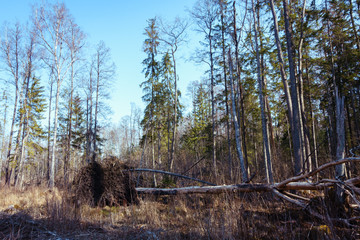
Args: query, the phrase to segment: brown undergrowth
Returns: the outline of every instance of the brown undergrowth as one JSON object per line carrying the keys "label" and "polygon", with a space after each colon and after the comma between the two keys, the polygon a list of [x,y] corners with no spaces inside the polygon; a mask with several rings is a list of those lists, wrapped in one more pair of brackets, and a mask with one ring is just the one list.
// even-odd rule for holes
{"label": "brown undergrowth", "polygon": [[[0,189],[0,239],[359,239],[358,229],[348,227],[328,221],[320,220],[309,215],[305,209],[301,209],[279,199],[268,193],[204,195],[198,195],[162,197],[148,196],[141,198],[138,205],[98,206],[93,206],[86,204],[77,205],[70,198],[71,194],[64,190],[55,189],[51,191],[46,188],[38,187],[31,187],[24,191],[17,191],[11,188]],[[326,212],[325,201],[321,201],[322,195],[318,193],[310,207],[321,209]]]}

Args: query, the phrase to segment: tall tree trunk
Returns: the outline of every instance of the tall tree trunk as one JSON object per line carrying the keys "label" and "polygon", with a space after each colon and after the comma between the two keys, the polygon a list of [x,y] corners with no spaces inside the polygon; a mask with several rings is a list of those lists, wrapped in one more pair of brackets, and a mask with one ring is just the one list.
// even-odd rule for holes
{"label": "tall tree trunk", "polygon": [[91,163],[94,160],[93,155],[94,150],[93,149],[93,135],[94,137],[93,130],[93,95],[93,88],[92,71],[92,67],[91,65],[89,80],[89,94],[87,97],[87,140],[86,157],[86,161],[87,163]]}
{"label": "tall tree trunk", "polygon": [[20,189],[21,189],[23,185],[24,177],[25,173],[24,172],[24,168],[25,148],[27,140],[29,136],[29,131],[28,124],[29,118],[28,107],[26,103],[27,102],[25,98],[25,105],[26,111],[25,109],[26,120],[24,126],[23,138],[22,140],[20,157],[19,170],[19,174],[20,180],[16,181],[14,184]]}
{"label": "tall tree trunk", "polygon": [[[58,106],[60,95],[60,93],[61,79],[57,79],[57,87],[56,92],[55,107],[54,126],[53,144],[52,149],[52,158],[50,172],[50,176],[49,187],[52,188],[55,186],[55,173],[56,157],[56,153],[57,145],[56,147],[57,141],[57,134],[58,114]],[[59,72],[58,75],[59,77]]]}
{"label": "tall tree trunk", "polygon": [[25,115],[24,111],[21,111],[26,109],[26,100],[28,88],[28,79],[25,77],[23,81],[19,96],[20,97],[19,102],[20,102],[19,115],[18,133],[16,139],[15,143],[14,158],[15,167],[14,168],[14,184],[15,186],[18,178],[19,170],[19,165],[21,161],[20,156],[21,158],[21,148],[22,138],[21,136],[25,137],[25,126],[23,129],[23,127],[25,123]]}
{"label": "tall tree trunk", "polygon": [[[15,78],[15,96],[13,113],[11,125],[10,129],[9,142],[8,141],[7,156],[5,166],[5,183],[6,185],[10,185],[11,171],[10,167],[11,157],[12,144],[14,131],[14,127],[15,125],[17,108],[19,95],[19,88],[18,84],[19,74],[18,53],[16,53],[16,66],[14,78]],[[18,52],[17,47],[16,48],[16,52]]]}
{"label": "tall tree trunk", "polygon": [[279,34],[279,30],[277,16],[276,14],[273,0],[269,0],[272,13],[274,22],[274,32],[276,43],[278,56],[280,72],[284,90],[286,102],[287,102],[288,116],[291,127],[293,127],[292,124],[292,114],[293,116],[292,102],[289,89],[288,82],[285,70],[285,63],[282,50]]}
{"label": "tall tree trunk", "polygon": [[215,113],[215,98],[214,89],[215,85],[214,74],[214,67],[213,50],[213,46],[212,37],[213,39],[212,32],[212,26],[211,28],[210,26],[208,38],[209,36],[209,46],[210,66],[210,77],[211,83],[210,81],[211,87],[210,85],[211,99],[211,110],[212,130],[212,152],[213,170],[215,179],[217,179],[217,169],[216,148],[216,142]]}
{"label": "tall tree trunk", "polygon": [[73,90],[74,74],[74,57],[72,52],[71,56],[72,62],[71,66],[70,79],[70,94],[68,114],[69,118],[68,125],[68,130],[67,149],[64,165],[64,180],[65,186],[67,185],[69,178],[69,172],[68,174],[70,164],[71,162],[71,155],[72,151],[71,147],[72,133],[72,125],[73,105],[73,94],[74,88]]}
{"label": "tall tree trunk", "polygon": [[175,52],[173,48],[172,51],[172,55],[174,74],[174,89],[175,93],[174,104],[174,117],[173,122],[174,126],[173,127],[173,131],[171,145],[170,164],[170,171],[174,170],[173,169],[174,160],[175,156],[175,144],[177,128],[177,109],[178,105],[177,101],[178,99],[177,80],[177,74],[176,67]]}
{"label": "tall tree trunk", "polygon": [[226,55],[225,36],[225,32],[224,13],[223,2],[221,2],[221,30],[222,50],[223,70],[224,85],[225,91],[225,99],[226,119],[226,132],[227,136],[228,154],[228,172],[230,181],[234,180],[233,179],[232,174],[232,166],[231,147],[230,130],[230,126],[229,119],[230,121],[229,115],[230,117],[228,102],[229,104],[228,95],[228,84],[226,66]]}
{"label": "tall tree trunk", "polygon": [[312,150],[313,155],[312,160],[312,164],[316,170],[316,167],[317,169],[319,165],[318,162],[318,152],[316,132],[315,122],[315,118],[313,110],[313,107],[311,99],[312,99],[312,95],[310,89],[310,83],[308,66],[308,62],[309,61],[305,60],[305,65],[307,88],[309,89],[307,103],[308,101],[310,115],[311,123],[312,144],[313,149]]}
{"label": "tall tree trunk", "polygon": [[233,73],[232,69],[233,69],[232,61],[230,51],[229,49],[228,57],[230,74],[230,85],[232,104],[232,111],[233,123],[235,130],[236,149],[239,158],[240,166],[242,177],[242,182],[247,182],[249,181],[247,169],[246,168],[244,159],[243,154],[241,148],[241,141],[240,130],[236,112],[235,103],[234,84],[233,77]]}
{"label": "tall tree trunk", "polygon": [[[239,58],[239,41],[237,32],[236,15],[236,1],[234,1],[233,4],[233,40],[235,47],[235,54],[236,68],[237,78],[238,82],[236,90],[236,95],[239,96],[240,110],[239,112],[238,110],[238,119],[241,123],[240,127],[242,140],[242,145],[246,170],[249,171],[248,166],[248,156],[247,152],[246,135],[245,113],[244,101],[245,99],[243,88],[243,85],[241,79],[241,64]],[[247,11],[246,11],[244,15],[244,17],[241,28],[240,29],[240,36],[245,22]],[[247,0],[246,2],[246,7],[247,5]]]}
{"label": "tall tree trunk", "polygon": [[288,4],[288,0],[283,0],[284,15],[285,25],[285,31],[287,46],[288,57],[290,77],[290,84],[292,107],[293,112],[292,119],[292,134],[294,154],[294,174],[297,175],[301,173],[301,164],[303,161],[302,151],[301,144],[301,134],[300,130],[301,126],[300,123],[301,119],[300,117],[297,87],[297,85],[293,55],[292,33],[290,25],[290,21]]}
{"label": "tall tree trunk", "polygon": [[[345,97],[343,96],[339,96],[340,94],[338,91],[337,86],[335,89],[336,109],[336,124],[337,138],[336,157],[336,161],[338,161],[345,158],[345,116],[344,101]],[[337,179],[344,180],[345,174],[345,164],[340,164],[335,166],[335,176]],[[342,204],[344,204],[345,200],[344,190],[341,187],[337,186],[336,191],[337,201]]]}
{"label": "tall tree trunk", "polygon": [[51,150],[50,152],[51,144],[51,119],[52,103],[53,81],[52,79],[50,85],[49,106],[48,123],[48,134],[47,138],[48,148],[47,154],[46,169],[46,177],[47,181],[50,181],[50,156]]}
{"label": "tall tree trunk", "polygon": [[3,159],[4,155],[3,155],[5,151],[5,128],[7,120],[7,107],[8,109],[7,101],[7,97],[4,89],[2,100],[5,100],[4,107],[4,114],[3,123],[2,140],[1,150],[0,161],[0,185],[2,182],[2,175],[3,163]]}
{"label": "tall tree trunk", "polygon": [[92,161],[95,162],[97,157],[97,140],[98,118],[99,97],[99,93],[100,77],[100,60],[98,55],[97,60],[97,74],[96,93],[95,105],[94,122],[94,128],[93,133],[94,131],[93,138],[93,150]]}
{"label": "tall tree trunk", "polygon": [[[154,136],[154,130],[152,126],[151,133],[151,152],[152,164],[152,168],[155,169],[155,157]],[[153,183],[154,187],[157,187],[157,184],[155,172],[153,175]]]}
{"label": "tall tree trunk", "polygon": [[304,22],[306,6],[306,0],[303,0],[301,19],[300,40],[298,48],[298,76],[299,80],[300,108],[301,113],[302,119],[301,117],[302,131],[302,142],[304,155],[303,156],[305,162],[306,160],[306,171],[310,172],[312,169],[312,160],[310,147],[309,132],[307,124],[307,118],[305,112],[304,92],[303,75],[303,55],[302,51],[304,38]]}
{"label": "tall tree trunk", "polygon": [[[15,177],[14,185],[17,186],[22,187],[23,175],[24,156],[25,152],[25,145],[27,141],[29,134],[29,108],[32,106],[28,106],[28,96],[29,88],[31,73],[31,54],[29,57],[29,63],[26,75],[25,76],[23,85],[22,90],[23,88],[22,93],[23,94],[22,99],[23,111],[25,111],[20,114],[20,122],[23,126],[22,138],[21,143],[21,148],[19,156],[18,173]],[[20,175],[20,183],[18,182],[18,178]],[[19,133],[22,131],[20,129]]]}
{"label": "tall tree trunk", "polygon": [[260,104],[261,113],[262,125],[262,129],[264,148],[265,169],[266,173],[267,182],[269,183],[273,183],[272,166],[271,159],[271,155],[268,135],[267,124],[267,120],[265,114],[265,106],[263,94],[263,84],[261,78],[261,68],[260,57],[258,41],[258,24],[256,18],[256,12],[255,7],[254,0],[252,0],[252,6],[253,16],[255,40],[255,44],[257,68],[257,74],[258,88]]}

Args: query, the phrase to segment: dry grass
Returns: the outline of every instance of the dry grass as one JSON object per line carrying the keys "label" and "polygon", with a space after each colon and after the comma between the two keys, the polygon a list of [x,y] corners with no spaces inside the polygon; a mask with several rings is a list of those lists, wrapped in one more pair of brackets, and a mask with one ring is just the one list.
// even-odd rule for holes
{"label": "dry grass", "polygon": [[78,206],[68,197],[65,191],[56,189],[52,191],[39,187],[34,187],[22,192],[7,188],[0,189],[0,239],[356,239],[359,235],[356,229],[346,229],[341,226],[334,226],[326,222],[320,222],[310,216],[303,210],[282,202],[268,194],[248,194],[242,195],[226,194],[210,196],[203,195],[164,197],[147,197],[141,200],[139,205],[112,207],[91,207],[87,205]]}

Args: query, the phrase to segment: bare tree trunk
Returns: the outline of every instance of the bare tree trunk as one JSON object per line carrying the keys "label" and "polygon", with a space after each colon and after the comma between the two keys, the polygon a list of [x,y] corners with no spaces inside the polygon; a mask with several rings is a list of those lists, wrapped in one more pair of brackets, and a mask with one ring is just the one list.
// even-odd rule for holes
{"label": "bare tree trunk", "polygon": [[210,27],[209,32],[209,46],[210,66],[210,73],[211,85],[210,89],[211,95],[211,109],[212,129],[212,156],[214,176],[216,180],[217,178],[217,169],[216,148],[216,142],[215,115],[215,102],[214,89],[215,85],[214,76],[214,65],[212,39],[213,38],[212,33],[212,27]]}
{"label": "bare tree trunk", "polygon": [[52,149],[52,158],[50,172],[50,176],[49,187],[52,188],[55,186],[55,174],[56,156],[56,152],[57,134],[58,114],[58,106],[60,94],[61,79],[60,81],[58,78],[57,83],[56,96],[55,103],[55,107],[54,126],[53,144]]}
{"label": "bare tree trunk", "polygon": [[98,125],[97,127],[98,114],[99,96],[100,75],[99,67],[100,68],[99,56],[97,56],[97,76],[96,91],[95,104],[94,123],[94,127],[93,142],[93,146],[92,161],[94,162],[96,161],[97,153],[97,131]]}
{"label": "bare tree trunk", "polygon": [[[19,84],[20,52],[20,46],[21,34],[20,25],[18,22],[15,26],[15,29],[13,33],[10,33],[14,36],[12,40],[7,40],[4,45],[1,49],[4,53],[6,60],[7,65],[10,71],[14,78],[15,89],[15,93],[14,106],[12,120],[10,130],[8,146],[7,151],[7,155],[5,165],[5,184],[10,186],[11,171],[10,167],[12,146],[14,130],[19,95]],[[14,45],[14,52],[11,52],[11,45]],[[13,56],[15,59],[15,63],[12,63]],[[14,54],[14,56],[11,55]]]}
{"label": "bare tree trunk", "polygon": [[[155,169],[155,157],[154,142],[154,130],[152,127],[151,132],[151,150],[152,164],[152,168]],[[153,184],[155,188],[157,185],[156,176],[154,172],[153,177]]]}
{"label": "bare tree trunk", "polygon": [[233,180],[232,167],[231,146],[230,133],[230,122],[229,124],[230,118],[229,119],[230,114],[229,110],[228,89],[228,84],[226,66],[226,56],[225,35],[225,30],[224,15],[224,11],[223,2],[220,3],[221,11],[221,29],[222,49],[223,69],[224,86],[225,90],[225,99],[226,119],[226,132],[227,136],[228,154],[228,172],[230,181],[232,181]]}
{"label": "bare tree trunk", "polygon": [[49,80],[51,81],[50,85],[49,106],[48,123],[48,134],[47,138],[48,146],[47,156],[46,169],[46,178],[49,182],[50,178],[50,157],[51,139],[51,118],[52,104],[53,80]]}
{"label": "bare tree trunk", "polygon": [[[20,189],[22,188],[24,179],[24,175],[25,175],[24,171],[24,167],[25,149],[26,143],[29,136],[29,130],[28,125],[29,124],[25,123],[24,130],[24,135],[22,140],[22,144],[20,158],[19,171],[20,181],[15,182],[15,186],[16,186]],[[28,109],[26,109],[25,112],[26,117],[27,121],[26,121],[27,123],[29,119],[28,115],[29,117]],[[26,104],[25,107],[27,108]]]}
{"label": "bare tree trunk", "polygon": [[89,93],[87,101],[87,140],[86,157],[86,161],[87,163],[91,163],[94,160],[93,155],[93,135],[94,137],[93,130],[93,115],[92,111],[93,107],[93,98],[92,93],[93,95],[92,76],[92,65],[90,70],[89,87]]}
{"label": "bare tree trunk", "polygon": [[4,107],[4,113],[3,124],[2,141],[1,149],[0,162],[0,185],[2,182],[2,178],[3,160],[3,155],[5,151],[5,128],[7,120],[7,107],[8,109],[7,101],[7,97],[4,89],[4,91],[3,95],[2,100],[5,100]]}
{"label": "bare tree trunk", "polygon": [[239,125],[237,117],[235,105],[235,101],[233,81],[232,76],[233,78],[233,72],[232,70],[233,68],[231,56],[229,50],[228,56],[230,75],[230,87],[231,91],[232,107],[233,122],[234,124],[235,132],[236,148],[239,159],[242,177],[242,182],[247,182],[249,181],[248,174],[245,164],[242,151],[241,148],[241,139]]}
{"label": "bare tree trunk", "polygon": [[[32,52],[33,42],[31,43],[28,55],[28,62],[26,70],[26,74],[24,77],[23,90],[24,88],[25,93],[22,92],[23,96],[20,98],[22,98],[23,108],[25,112],[26,113],[21,113],[21,118],[20,120],[23,125],[23,130],[22,137],[20,154],[19,163],[19,168],[18,175],[15,179],[14,184],[16,186],[22,187],[24,176],[23,178],[24,173],[23,169],[25,153],[25,147],[27,140],[29,136],[29,108],[32,106],[28,106],[29,85],[32,72]],[[19,175],[20,177],[20,182],[17,182],[18,178]]]}
{"label": "bare tree trunk", "polygon": [[[336,96],[335,95],[336,103],[336,120],[337,140],[336,157],[336,161],[338,161],[345,158],[345,121],[344,123],[345,117],[344,101],[345,97],[343,96],[339,96],[339,92],[336,86],[335,92]],[[337,179],[344,180],[345,174],[345,164],[340,164],[335,166],[335,176]],[[344,204],[345,200],[344,190],[341,187],[337,186],[336,191],[337,195],[337,199],[340,203]]]}
{"label": "bare tree trunk", "polygon": [[[318,163],[318,156],[317,139],[316,135],[315,118],[313,111],[313,106],[311,101],[312,97],[311,93],[309,90],[308,97],[308,102],[310,115],[311,123],[312,144],[313,150],[312,149],[313,154],[312,160],[312,164],[314,168],[318,168],[319,164]],[[305,65],[307,84],[307,85],[310,90],[310,81],[309,77],[308,66],[307,61],[305,61]]]}
{"label": "bare tree trunk", "polygon": [[282,50],[281,45],[279,34],[279,30],[277,16],[276,14],[273,0],[269,0],[273,17],[274,23],[274,32],[276,43],[278,55],[279,64],[280,72],[283,84],[284,91],[287,104],[289,120],[289,121],[292,128],[292,117],[293,113],[292,106],[292,102],[289,89],[288,82],[285,70],[285,63]]}
{"label": "bare tree trunk", "polygon": [[[17,181],[19,172],[19,167],[21,160],[21,147],[22,139],[24,138],[26,129],[25,128],[25,118],[26,112],[25,113],[22,111],[22,108],[26,111],[26,96],[27,98],[28,84],[29,82],[25,75],[20,92],[20,100],[19,98],[20,103],[19,116],[18,133],[16,138],[14,154],[14,161],[15,165],[14,172],[14,185],[17,185]],[[24,91],[26,92],[24,95]]]}
{"label": "bare tree trunk", "polygon": [[266,173],[267,180],[268,184],[273,182],[272,168],[271,157],[271,153],[268,134],[267,125],[267,121],[265,113],[265,106],[263,92],[263,83],[261,79],[261,69],[260,56],[258,42],[258,24],[256,18],[256,12],[255,7],[254,0],[252,0],[253,19],[254,23],[255,45],[256,52],[257,66],[257,74],[258,88],[260,105],[261,113],[262,125],[262,129],[264,148],[265,169]]}
{"label": "bare tree trunk", "polygon": [[178,99],[177,80],[176,64],[175,57],[175,53],[176,49],[172,49],[172,55],[174,74],[174,89],[175,93],[174,104],[174,116],[173,125],[174,123],[171,145],[170,164],[170,171],[174,170],[173,169],[174,160],[175,156],[175,144],[177,128],[177,109],[178,105],[177,101]]}
{"label": "bare tree trunk", "polygon": [[292,118],[292,134],[294,153],[294,174],[297,175],[301,172],[301,163],[303,162],[303,158],[301,144],[301,137],[300,126],[301,128],[300,122],[301,120],[300,115],[298,98],[297,85],[293,55],[292,32],[291,32],[289,12],[288,5],[288,0],[283,0],[284,15],[285,25],[285,30],[287,46],[288,58],[290,75],[291,95],[293,113]]}
{"label": "bare tree trunk", "polygon": [[[245,167],[247,171],[249,171],[248,164],[247,148],[246,139],[246,131],[245,116],[244,99],[245,99],[242,82],[241,79],[241,64],[239,58],[239,41],[237,33],[236,14],[236,1],[234,1],[233,4],[233,40],[235,47],[235,52],[236,70],[238,83],[236,88],[234,88],[234,92],[236,90],[236,95],[239,96],[240,107],[240,111],[238,111],[238,119],[241,123],[240,128],[241,129],[242,145],[244,155]],[[247,11],[245,11],[244,17],[241,28],[240,29],[240,35],[242,34],[242,30],[244,25],[247,13]],[[246,2],[246,8],[247,6],[247,0]]]}
{"label": "bare tree trunk", "polygon": [[[73,94],[74,88],[73,90],[74,74],[74,63],[71,64],[70,81],[70,94],[69,105],[68,114],[69,118],[68,127],[68,133],[67,146],[66,148],[67,150],[65,154],[64,169],[64,182],[65,186],[67,185],[69,178],[69,172],[68,174],[70,164],[71,162],[71,155],[72,151],[71,147],[72,131],[72,125],[73,105]],[[72,52],[71,57],[72,60],[74,57]],[[74,62],[73,59],[72,62]]]}

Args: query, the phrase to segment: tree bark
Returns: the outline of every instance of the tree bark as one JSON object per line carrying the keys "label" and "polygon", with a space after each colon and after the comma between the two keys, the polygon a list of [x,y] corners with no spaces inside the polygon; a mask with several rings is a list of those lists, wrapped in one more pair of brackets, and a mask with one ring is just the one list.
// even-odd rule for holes
{"label": "tree bark", "polygon": [[272,169],[271,156],[270,144],[269,141],[267,125],[267,121],[265,113],[265,107],[263,87],[263,83],[261,77],[261,68],[259,48],[258,41],[258,24],[256,18],[256,12],[255,7],[254,0],[252,0],[253,20],[254,23],[255,45],[257,64],[257,74],[258,88],[260,105],[261,113],[262,125],[262,129],[264,149],[264,156],[265,164],[266,178],[268,183],[272,183],[273,181]]}
{"label": "tree bark", "polygon": [[[345,114],[344,103],[345,97],[340,95],[337,88],[335,90],[336,97],[335,95],[336,103],[336,124],[337,140],[336,157],[336,161],[339,161],[345,157]],[[344,180],[345,174],[345,164],[340,164],[335,166],[335,175],[336,179]],[[341,187],[337,186],[336,188],[337,200],[339,203],[344,204],[345,202],[345,198],[344,191]]]}
{"label": "tree bark", "polygon": [[274,2],[273,0],[269,0],[274,22],[274,32],[276,43],[278,56],[280,72],[282,80],[285,97],[287,103],[288,115],[289,120],[291,127],[293,127],[292,122],[293,115],[292,102],[289,89],[288,82],[285,70],[285,63],[282,50],[281,45],[279,34],[279,30],[277,16],[275,11]]}
{"label": "tree bark", "polygon": [[233,73],[232,69],[233,69],[232,61],[230,51],[229,49],[228,57],[230,74],[230,86],[232,103],[233,123],[235,130],[236,149],[239,159],[242,177],[242,182],[247,182],[249,181],[247,169],[246,168],[244,159],[243,154],[241,148],[241,139],[239,125],[237,117],[235,105],[235,101],[233,81]]}
{"label": "tree bark", "polygon": [[[245,95],[243,89],[243,85],[241,79],[241,64],[239,58],[239,40],[237,32],[236,15],[236,1],[234,1],[233,4],[233,39],[235,50],[236,71],[238,84],[236,88],[234,86],[234,93],[236,89],[236,94],[234,95],[237,95],[239,99],[240,109],[238,112],[238,119],[240,127],[240,133],[242,138],[242,142],[241,140],[244,155],[245,167],[247,171],[249,171],[248,164],[248,157],[246,139],[246,131],[245,114],[245,110],[244,105]],[[244,17],[241,28],[240,29],[240,38],[245,21],[247,13],[247,11],[245,11]],[[247,0],[246,2],[246,8],[247,6]]]}
{"label": "tree bark", "polygon": [[210,72],[211,86],[210,90],[211,94],[211,110],[212,130],[212,152],[213,170],[215,179],[217,179],[217,169],[216,148],[216,142],[215,115],[215,102],[214,89],[215,85],[214,76],[214,65],[212,39],[213,38],[212,33],[212,26],[210,26],[209,31],[209,36],[208,34],[209,40],[209,47],[210,67]]}
{"label": "tree bark", "polygon": [[226,120],[226,132],[227,136],[228,154],[228,172],[230,181],[234,180],[233,179],[232,164],[231,149],[230,128],[230,114],[229,110],[228,89],[228,83],[226,65],[226,56],[225,35],[225,28],[224,17],[225,19],[224,12],[224,2],[222,1],[220,2],[221,12],[221,37],[222,45],[221,43],[222,50],[223,70],[223,74],[225,93],[225,100]]}
{"label": "tree bark", "polygon": [[58,107],[60,95],[61,80],[60,82],[58,78],[57,83],[56,96],[55,103],[55,107],[54,126],[54,131],[53,140],[51,165],[50,172],[49,188],[54,188],[55,184],[55,174],[56,156],[56,152],[57,134],[58,114]]}
{"label": "tree bark", "polygon": [[47,138],[48,144],[47,158],[46,165],[46,178],[49,182],[50,178],[50,159],[51,137],[51,118],[52,104],[53,80],[51,79],[50,85],[49,106],[48,123],[48,134]]}
{"label": "tree bark", "polygon": [[[10,42],[5,42],[5,48],[3,49],[6,60],[6,63],[9,68],[10,72],[14,78],[15,89],[15,93],[14,106],[10,130],[9,139],[7,150],[7,155],[5,165],[5,185],[10,185],[11,171],[10,167],[12,146],[14,130],[19,95],[19,81],[20,55],[19,57],[20,51],[20,45],[21,35],[20,26],[17,22],[13,35],[14,39]],[[11,52],[11,44],[15,45],[14,53]],[[13,65],[11,58],[14,57],[15,59],[15,65]],[[14,54],[14,56],[11,55]]]}
{"label": "tree bark", "polygon": [[285,31],[287,46],[288,57],[290,77],[290,84],[292,107],[293,112],[292,119],[292,134],[294,154],[294,174],[297,175],[301,172],[301,163],[303,162],[303,158],[301,144],[301,136],[300,127],[301,129],[300,120],[301,122],[299,107],[298,94],[297,89],[297,85],[293,55],[292,33],[290,25],[290,21],[288,4],[288,0],[283,0],[284,15],[285,25]]}

